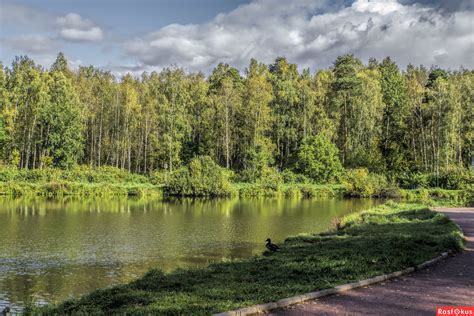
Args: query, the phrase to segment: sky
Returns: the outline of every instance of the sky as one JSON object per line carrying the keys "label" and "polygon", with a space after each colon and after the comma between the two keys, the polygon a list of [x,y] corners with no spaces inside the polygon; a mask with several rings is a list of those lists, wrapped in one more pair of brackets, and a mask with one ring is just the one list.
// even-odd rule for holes
{"label": "sky", "polygon": [[331,66],[338,55],[353,54],[366,62],[371,56],[381,60],[388,55],[403,68],[408,64],[443,67],[453,69],[474,67],[474,0],[239,0],[0,0],[0,61],[8,66],[17,55],[27,55],[45,67],[49,67],[59,51],[64,52],[72,67],[93,65],[111,71],[119,76],[129,72],[135,75],[172,66],[182,67],[187,71],[208,73],[220,62],[225,62],[243,71],[251,58],[270,64],[279,56],[284,56],[301,68],[310,68],[314,71]]}

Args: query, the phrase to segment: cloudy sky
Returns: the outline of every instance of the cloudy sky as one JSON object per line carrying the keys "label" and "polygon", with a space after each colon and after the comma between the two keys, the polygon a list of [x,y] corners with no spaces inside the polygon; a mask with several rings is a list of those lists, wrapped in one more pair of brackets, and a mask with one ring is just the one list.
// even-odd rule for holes
{"label": "cloudy sky", "polygon": [[269,64],[278,56],[286,56],[290,61],[313,70],[330,66],[338,55],[352,53],[366,61],[371,57],[379,59],[390,56],[403,67],[409,63],[428,66],[434,65],[454,69],[461,67],[474,68],[474,0],[235,0],[0,0],[0,60],[6,65],[10,64],[15,55],[27,55],[48,68],[58,52],[63,50],[73,67],[92,64],[112,71],[117,74],[156,70],[172,65],[182,67],[189,71],[202,71],[207,73],[219,62],[225,62],[243,70],[252,57]]}

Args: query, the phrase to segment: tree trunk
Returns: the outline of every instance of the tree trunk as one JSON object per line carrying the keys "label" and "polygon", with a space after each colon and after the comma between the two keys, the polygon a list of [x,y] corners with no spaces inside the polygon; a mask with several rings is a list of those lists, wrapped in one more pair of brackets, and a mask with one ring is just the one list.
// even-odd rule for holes
{"label": "tree trunk", "polygon": [[100,119],[99,128],[99,132],[98,149],[98,153],[97,166],[100,167],[101,165],[101,160],[102,142],[102,138],[103,120],[103,102],[101,102]]}
{"label": "tree trunk", "polygon": [[230,139],[229,130],[229,112],[228,101],[226,102],[225,113],[225,138],[226,158],[226,168],[229,169],[230,167],[230,157],[229,141],[230,143],[229,137]]}

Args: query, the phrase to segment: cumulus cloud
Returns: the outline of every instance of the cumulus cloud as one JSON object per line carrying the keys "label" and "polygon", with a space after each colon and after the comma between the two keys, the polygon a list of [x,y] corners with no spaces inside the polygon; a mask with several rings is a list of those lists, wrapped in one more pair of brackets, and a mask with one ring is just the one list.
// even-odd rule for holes
{"label": "cumulus cloud", "polygon": [[172,24],[128,42],[124,46],[126,53],[140,61],[144,67],[165,67],[173,64],[182,66],[192,71],[200,70],[208,71],[219,62],[226,62],[242,69],[248,64],[249,59],[253,57],[270,64],[278,56],[285,56],[292,62],[314,69],[329,66],[338,55],[352,53],[366,60],[371,57],[382,58],[389,55],[403,66],[411,63],[456,68],[462,65],[471,69],[474,65],[474,51],[473,12],[469,10],[453,10],[448,14],[438,6],[412,2],[401,2],[393,0],[357,0],[348,6],[342,1],[319,1],[255,0],[249,4],[240,6],[229,13],[217,15],[211,22],[200,24]]}
{"label": "cumulus cloud", "polygon": [[83,18],[78,14],[74,13],[70,13],[66,15],[56,18],[57,23],[61,28],[59,33],[62,38],[66,40],[73,41],[99,41],[103,39],[103,33],[102,29],[94,24],[91,20]]}
{"label": "cumulus cloud", "polygon": [[447,13],[453,12],[457,11],[474,10],[474,2],[469,0],[400,0],[401,3],[406,4],[412,4],[417,3],[434,7],[438,9]]}
{"label": "cumulus cloud", "polygon": [[71,28],[61,29],[60,34],[64,39],[74,41],[98,41],[102,40],[103,36],[103,33],[101,29],[97,27],[92,27],[92,28],[85,30],[75,29]]}

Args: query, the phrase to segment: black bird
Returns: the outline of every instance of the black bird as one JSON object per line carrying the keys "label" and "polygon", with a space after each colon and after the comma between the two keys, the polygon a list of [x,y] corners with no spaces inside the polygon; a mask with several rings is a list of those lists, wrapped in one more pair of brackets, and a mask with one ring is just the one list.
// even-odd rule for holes
{"label": "black bird", "polygon": [[0,314],[0,315],[4,316],[8,316],[11,315],[10,311],[10,307],[7,306]]}
{"label": "black bird", "polygon": [[266,241],[266,248],[270,251],[274,252],[279,250],[280,249],[279,246],[273,243],[272,243],[270,238],[269,237]]}

